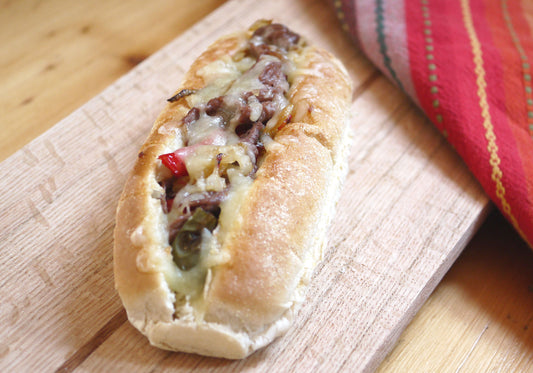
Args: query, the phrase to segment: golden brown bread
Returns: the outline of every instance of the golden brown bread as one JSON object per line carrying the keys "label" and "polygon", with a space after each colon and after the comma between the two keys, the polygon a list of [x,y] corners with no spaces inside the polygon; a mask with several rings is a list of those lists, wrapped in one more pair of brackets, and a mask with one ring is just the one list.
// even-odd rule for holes
{"label": "golden brown bread", "polygon": [[[162,348],[229,358],[242,358],[273,340],[288,328],[303,297],[307,283],[324,250],[327,228],[332,218],[346,168],[348,145],[347,114],[351,96],[351,82],[340,62],[326,51],[300,43],[297,52],[292,54],[294,68],[287,97],[291,111],[288,123],[270,133],[272,140],[265,144],[265,153],[252,182],[240,187],[239,192],[231,193],[227,207],[222,203],[221,221],[229,221],[213,234],[220,241],[207,261],[206,270],[199,293],[181,294],[173,284],[185,275],[175,268],[169,244],[168,222],[160,198],[163,192],[160,183],[162,171],[158,156],[183,146],[179,128],[192,106],[184,99],[168,104],[156,121],[126,184],[117,209],[114,256],[115,284],[132,324],[149,338],[151,343]],[[251,30],[220,39],[198,58],[186,75],[182,88],[199,89],[211,83],[205,81],[202,69],[218,59],[240,53],[250,40]]]}

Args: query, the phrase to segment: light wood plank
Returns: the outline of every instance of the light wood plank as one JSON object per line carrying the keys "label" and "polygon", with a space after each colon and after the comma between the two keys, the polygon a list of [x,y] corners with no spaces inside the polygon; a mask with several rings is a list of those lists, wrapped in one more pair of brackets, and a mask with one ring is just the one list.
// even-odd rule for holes
{"label": "light wood plank", "polygon": [[41,1],[21,0],[0,3],[0,81],[2,85],[0,92],[0,162],[34,138],[44,132],[104,89],[121,75],[162,47],[218,6],[225,0],[178,1],[172,0],[152,0],[149,7],[144,0],[127,1],[113,0],[99,2],[54,0]]}
{"label": "light wood plank", "polygon": [[528,372],[533,365],[533,335],[531,311],[533,307],[533,257],[530,250],[500,214],[493,213],[427,302],[402,335],[396,347],[379,368],[379,373],[403,371],[417,372],[428,371],[451,372]]}

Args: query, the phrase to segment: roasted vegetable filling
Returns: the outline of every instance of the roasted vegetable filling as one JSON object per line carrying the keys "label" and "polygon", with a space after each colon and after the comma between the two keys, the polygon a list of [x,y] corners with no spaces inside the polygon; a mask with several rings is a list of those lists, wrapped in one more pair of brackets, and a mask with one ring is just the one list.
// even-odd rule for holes
{"label": "roasted vegetable filling", "polygon": [[165,191],[162,201],[162,207],[168,218],[169,243],[172,248],[173,261],[181,271],[189,271],[197,266],[202,256],[202,241],[216,233],[221,212],[221,205],[230,195],[235,185],[245,178],[253,179],[265,151],[263,143],[272,137],[276,131],[290,121],[291,108],[286,97],[289,87],[288,75],[293,67],[288,57],[289,52],[301,47],[300,36],[281,25],[263,21],[251,27],[253,32],[247,45],[231,57],[227,63],[214,62],[211,66],[207,66],[198,74],[213,75],[213,71],[225,71],[223,78],[215,80],[202,89],[183,89],[167,101],[174,102],[186,99],[191,108],[183,120],[180,128],[184,146],[175,151],[158,156],[162,163],[169,171],[170,176],[159,182]]}

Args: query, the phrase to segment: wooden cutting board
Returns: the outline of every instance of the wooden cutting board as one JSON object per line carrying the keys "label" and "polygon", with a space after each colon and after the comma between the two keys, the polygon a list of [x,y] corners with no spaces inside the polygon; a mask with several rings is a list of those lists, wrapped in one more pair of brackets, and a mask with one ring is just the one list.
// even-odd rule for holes
{"label": "wooden cutting board", "polygon": [[[231,0],[27,146],[1,164],[0,197],[0,291],[3,301],[0,307],[0,371],[105,371],[132,370],[144,372],[205,367],[217,371],[251,368],[259,371],[334,370],[366,371],[374,369],[393,346],[396,339],[453,262],[483,220],[489,207],[488,199],[446,141],[400,91],[393,87],[353,46],[337,24],[333,10],[322,1],[264,2]],[[349,173],[333,225],[325,260],[315,271],[305,303],[289,333],[247,359],[236,362],[163,351],[154,348],[130,326],[113,287],[112,264],[112,236],[115,206],[125,178],[156,116],[194,58],[218,36],[250,25],[255,19],[265,17],[281,21],[337,55],[344,62],[353,79],[355,88],[351,110],[354,134]]]}

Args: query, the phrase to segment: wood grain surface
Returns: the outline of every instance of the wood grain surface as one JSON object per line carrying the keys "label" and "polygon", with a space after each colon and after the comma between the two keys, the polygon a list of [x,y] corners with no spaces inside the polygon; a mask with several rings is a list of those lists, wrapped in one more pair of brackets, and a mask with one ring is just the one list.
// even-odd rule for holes
{"label": "wood grain surface", "polygon": [[225,1],[223,0],[180,1],[155,0],[148,6],[143,0],[124,1],[116,0],[92,2],[56,0],[51,1],[24,0],[20,1],[0,1],[0,36],[2,44],[0,48],[0,109],[2,124],[0,135],[0,161],[42,133],[93,97],[122,75],[169,42]]}
{"label": "wood grain surface", "polygon": [[[375,369],[481,223],[490,206],[485,196],[446,142],[400,92],[387,82],[340,32],[328,4],[318,1],[275,2],[231,1],[205,18],[221,1],[189,1],[120,2],[52,2],[23,1],[4,3],[0,15],[1,64],[0,80],[6,82],[0,90],[1,119],[0,160],[21,149],[0,165],[2,172],[0,206],[0,293],[4,301],[0,306],[0,371],[169,371],[199,368],[227,371],[242,368],[282,371],[359,371]],[[287,23],[341,57],[354,79],[353,125],[356,135],[351,158],[351,170],[333,229],[325,262],[317,268],[305,303],[291,332],[267,348],[239,363],[153,349],[128,323],[113,287],[111,258],[113,214],[124,178],[156,115],[194,57],[220,34],[245,26],[260,17],[273,17]],[[498,214],[493,214],[467,250],[434,293],[381,366],[380,371],[428,371],[527,370],[533,344],[529,328],[531,309],[531,254]],[[131,68],[130,72],[56,125],[59,120]],[[137,64],[186,29],[181,36],[135,68]],[[25,147],[21,146],[53,125],[51,129]]]}
{"label": "wood grain surface", "polygon": [[379,372],[533,372],[533,313],[533,256],[530,249],[499,213],[493,212],[478,233],[403,334],[394,350],[380,366]]}

